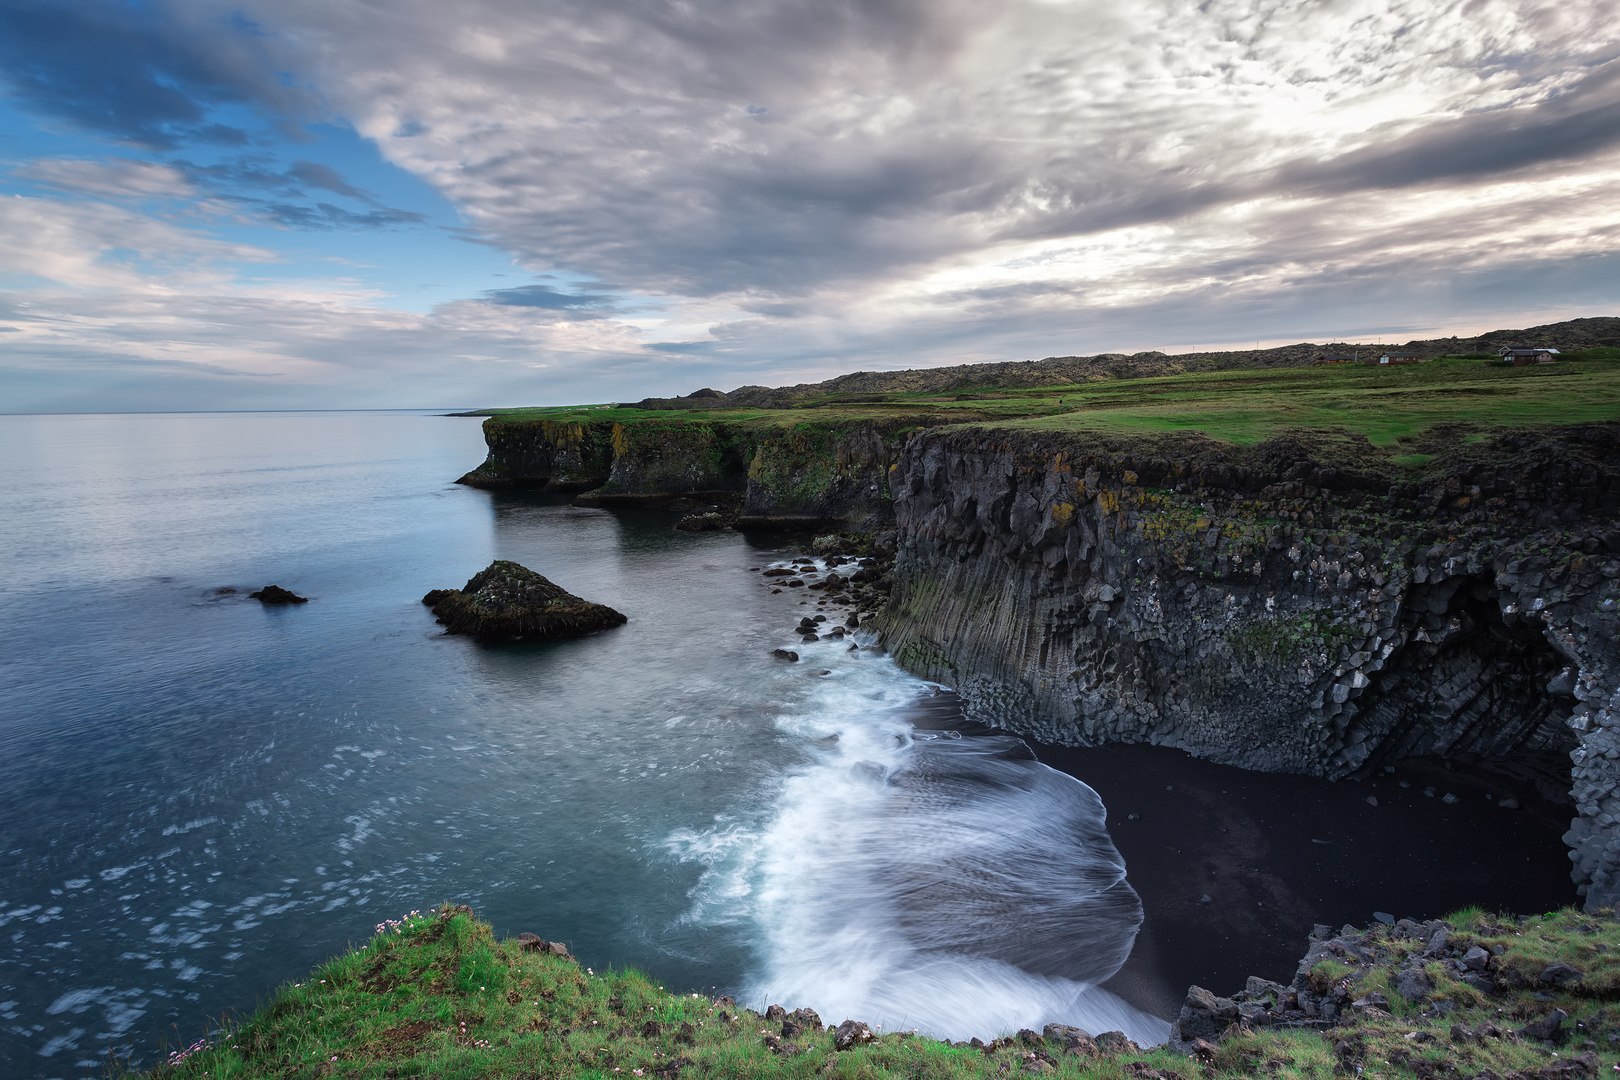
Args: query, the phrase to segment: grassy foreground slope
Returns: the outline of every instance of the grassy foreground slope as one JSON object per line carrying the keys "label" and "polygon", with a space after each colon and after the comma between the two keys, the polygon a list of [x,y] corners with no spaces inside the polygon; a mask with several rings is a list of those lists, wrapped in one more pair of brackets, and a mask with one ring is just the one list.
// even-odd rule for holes
{"label": "grassy foreground slope", "polygon": [[[687,1077],[986,1077],[1022,1073],[1115,1080],[1257,1076],[1478,1077],[1518,1080],[1608,1076],[1620,1071],[1611,1037],[1620,1040],[1620,926],[1612,918],[1568,911],[1522,921],[1463,912],[1449,919],[1450,951],[1478,946],[1493,955],[1487,966],[1499,989],[1488,994],[1459,981],[1440,960],[1423,964],[1426,946],[1382,925],[1356,936],[1358,955],[1323,956],[1304,976],[1312,992],[1354,1000],[1332,1028],[1232,1026],[1190,1058],[1163,1048],[1146,1051],[1076,1036],[1045,1038],[1028,1031],[981,1046],[946,1043],[898,1031],[836,1050],[834,1034],[812,1017],[766,1018],[723,999],[671,994],[633,971],[591,972],[573,960],[513,939],[500,941],[464,908],[444,907],[432,915],[413,917],[280,991],[253,1016],[197,1044],[151,1074],[160,1078],[394,1078]],[[1421,964],[1434,989],[1427,999],[1410,1004],[1398,994],[1394,972]],[[1554,963],[1570,968],[1550,983],[1543,976]],[[803,1028],[783,1032],[784,1019]]]}
{"label": "grassy foreground slope", "polygon": [[1620,419],[1620,349],[1604,348],[1576,354],[1556,364],[1516,368],[1480,358],[1447,357],[1418,365],[1392,367],[1344,366],[1239,369],[1105,380],[1034,388],[984,387],[945,394],[906,392],[814,397],[787,408],[706,407],[704,398],[688,399],[679,412],[617,405],[491,410],[489,414],[502,420],[601,421],[628,423],[685,418],[775,427],[901,417],[930,427],[960,425],[1144,435],[1194,431],[1237,445],[1249,445],[1290,430],[1345,436],[1417,465],[1429,451],[1491,429]]}

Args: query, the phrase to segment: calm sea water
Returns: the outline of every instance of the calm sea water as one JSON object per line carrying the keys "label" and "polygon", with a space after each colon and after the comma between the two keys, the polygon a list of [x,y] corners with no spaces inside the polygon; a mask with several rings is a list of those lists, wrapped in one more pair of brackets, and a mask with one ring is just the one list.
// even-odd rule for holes
{"label": "calm sea water", "polygon": [[[912,717],[934,689],[846,641],[800,646],[791,628],[815,604],[767,590],[755,569],[787,554],[784,539],[672,532],[672,514],[576,509],[555,498],[478,493],[449,483],[484,453],[478,421],[409,413],[2,417],[0,711],[0,1074],[10,1077],[98,1076],[111,1051],[149,1065],[228,1009],[242,1011],[389,918],[448,899],[469,903],[505,933],[530,930],[568,942],[587,963],[637,965],[679,989],[711,989],[960,1038],[1058,1019],[1155,1040],[1166,1025],[1097,987],[1129,953],[1142,914],[1091,788],[1036,763],[1017,740],[914,728]],[[514,559],[630,616],[628,626],[574,642],[488,646],[442,635],[418,600],[428,588],[456,586],[495,557]],[[270,582],[313,598],[304,606],[268,610],[244,595]],[[790,666],[767,654],[791,643],[805,658]]]}

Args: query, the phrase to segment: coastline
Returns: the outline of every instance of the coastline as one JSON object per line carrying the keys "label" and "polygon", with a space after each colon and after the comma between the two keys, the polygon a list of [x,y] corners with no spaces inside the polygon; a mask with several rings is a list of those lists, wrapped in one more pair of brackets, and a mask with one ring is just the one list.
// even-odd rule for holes
{"label": "coastline", "polygon": [[[1109,835],[1125,860],[1128,877],[1142,899],[1145,917],[1130,959],[1105,987],[1145,1010],[1173,1020],[1186,985],[1239,986],[1251,974],[1286,983],[1298,961],[1298,945],[1316,925],[1363,924],[1378,910],[1421,921],[1473,906],[1522,914],[1549,911],[1580,903],[1558,841],[1572,808],[1547,796],[1528,778],[1507,779],[1486,766],[1416,758],[1371,781],[1334,781],[1290,774],[1261,773],[1201,760],[1177,749],[1137,744],[1082,748],[1045,744],[1019,735],[1037,760],[1094,788],[1107,806]],[[968,734],[1008,734],[966,720],[958,696],[947,690],[920,702],[909,715],[921,730],[953,729]],[[1495,800],[1515,797],[1518,809],[1501,809]]]}
{"label": "coastline", "polygon": [[756,1013],[723,996],[673,995],[633,970],[595,970],[535,933],[499,941],[466,907],[447,903],[431,914],[413,913],[381,925],[372,941],[316,969],[305,981],[284,986],[256,1013],[176,1052],[152,1074],[160,1078],[443,1075],[654,1076],[848,1077],[923,1076],[966,1080],[1018,1073],[1091,1080],[1173,1080],[1265,1074],[1296,1080],[1348,1074],[1419,1080],[1453,1074],[1533,1080],[1592,1080],[1616,1067],[1616,1019],[1607,1006],[1620,986],[1620,922],[1571,911],[1513,920],[1471,909],[1439,920],[1314,929],[1288,983],[1253,977],[1228,997],[1194,985],[1187,989],[1167,1046],[1141,1048],[1118,1032],[1090,1032],[1060,1024],[949,1043],[908,1031],[890,1032],[785,1002]]}

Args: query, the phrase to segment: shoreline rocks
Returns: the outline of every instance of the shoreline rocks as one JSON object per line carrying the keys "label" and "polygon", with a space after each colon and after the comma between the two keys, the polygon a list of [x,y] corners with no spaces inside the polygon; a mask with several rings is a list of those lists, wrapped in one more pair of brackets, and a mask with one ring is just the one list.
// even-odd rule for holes
{"label": "shoreline rocks", "polygon": [[468,634],[481,641],[563,639],[583,636],[624,624],[628,617],[609,607],[587,601],[562,589],[543,576],[513,561],[496,560],[469,580],[461,590],[432,590],[421,601],[431,609],[448,634]]}

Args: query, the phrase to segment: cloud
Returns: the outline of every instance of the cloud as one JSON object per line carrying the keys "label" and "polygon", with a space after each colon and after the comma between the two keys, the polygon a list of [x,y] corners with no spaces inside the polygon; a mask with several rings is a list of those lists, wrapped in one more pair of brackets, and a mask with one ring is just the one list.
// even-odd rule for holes
{"label": "cloud", "polygon": [[68,201],[15,196],[0,199],[0,267],[78,289],[136,289],[148,292],[164,292],[228,278],[220,263],[276,261],[276,253],[260,247],[217,239],[204,233],[98,201]]}
{"label": "cloud", "polygon": [[145,198],[149,197],[178,198],[196,197],[197,191],[182,170],[168,164],[124,158],[101,161],[76,159],[40,159],[29,162],[13,171],[21,177],[61,189],[105,196]]}
{"label": "cloud", "polygon": [[[1324,338],[1367,324],[1518,323],[1584,296],[1608,304],[1620,203],[1620,25],[1596,2],[1377,0],[1104,3],[1100,0],[711,0],[694,6],[625,0],[489,0],[381,7],[345,0],[163,0],[142,11],[92,0],[82,5],[12,4],[0,18],[0,64],[16,98],[42,113],[165,152],[165,163],[34,161],[20,174],[63,191],[130,199],[190,191],[291,230],[409,229],[424,219],[389,207],[316,153],[282,147],[302,117],[332,115],[374,140],[387,160],[436,188],[458,210],[468,237],[510,253],[528,273],[601,283],[575,292],[543,284],[486,291],[404,325],[369,312],[358,283],[330,282],[337,300],[309,325],[292,297],[255,293],[228,269],[238,256],[143,225],[158,256],[120,255],[112,211],[61,211],[68,245],[55,279],[132,295],[168,281],[145,263],[222,281],[239,337],[265,341],[263,356],[330,356],[329,340],[356,355],[415,357],[415,340],[446,350],[465,332],[469,365],[544,364],[546,394],[634,377],[636,393],[823,374],[850,369],[1171,346],[1281,333]],[[145,314],[106,327],[97,349],[149,357]],[[251,143],[228,154],[195,152],[222,123]],[[400,359],[420,386],[447,385],[414,360]],[[1507,250],[1519,264],[1516,291],[1503,286]]]}
{"label": "cloud", "polygon": [[1321,163],[1296,163],[1278,171],[1278,184],[1294,190],[1339,191],[1392,188],[1454,180],[1483,180],[1506,174],[1566,169],[1571,163],[1598,156],[1620,145],[1620,61],[1609,61],[1560,95],[1544,102],[1469,114],[1436,122],[1362,152]]}
{"label": "cloud", "polygon": [[1612,136],[1603,59],[1615,53],[1616,33],[1590,4],[1543,9],[1507,4],[1440,6],[1416,2],[1141,4],[710,3],[697,8],[652,8],[624,3],[472,4],[451,14],[424,7],[363,27],[359,8],[297,0],[276,8],[314,48],[306,57],[333,101],[395,161],[440,187],[480,230],[537,268],[562,268],[668,295],[794,300],[864,281],[880,286],[1007,243],[1079,238],[1133,225],[1165,224],[1278,195],[1351,193],[1438,180],[1476,181],[1521,167],[1524,156],[1575,158],[1602,150]]}
{"label": "cloud", "polygon": [[[310,206],[279,202],[257,203],[258,208],[272,221],[291,228],[312,229],[372,229],[424,223],[426,219],[424,215],[409,211],[385,208],[355,212],[323,202]],[[250,200],[238,200],[247,203],[256,203]]]}
{"label": "cloud", "polygon": [[39,112],[148,148],[173,149],[187,142],[242,146],[250,139],[247,130],[212,118],[213,108],[242,104],[280,115],[301,111],[308,103],[305,95],[276,78],[251,27],[205,5],[192,11],[162,1],[137,6],[110,0],[84,0],[66,5],[45,0],[20,0],[0,6],[0,70],[14,95]]}
{"label": "cloud", "polygon": [[322,163],[300,160],[294,162],[287,172],[287,176],[302,183],[306,186],[325,190],[362,201],[370,202],[375,201],[370,194],[347,183],[335,169]]}
{"label": "cloud", "polygon": [[574,317],[599,318],[614,307],[612,296],[599,293],[563,293],[542,285],[529,285],[505,289],[486,291],[482,296],[490,303],[506,306],[536,308],[553,311],[576,313]]}

